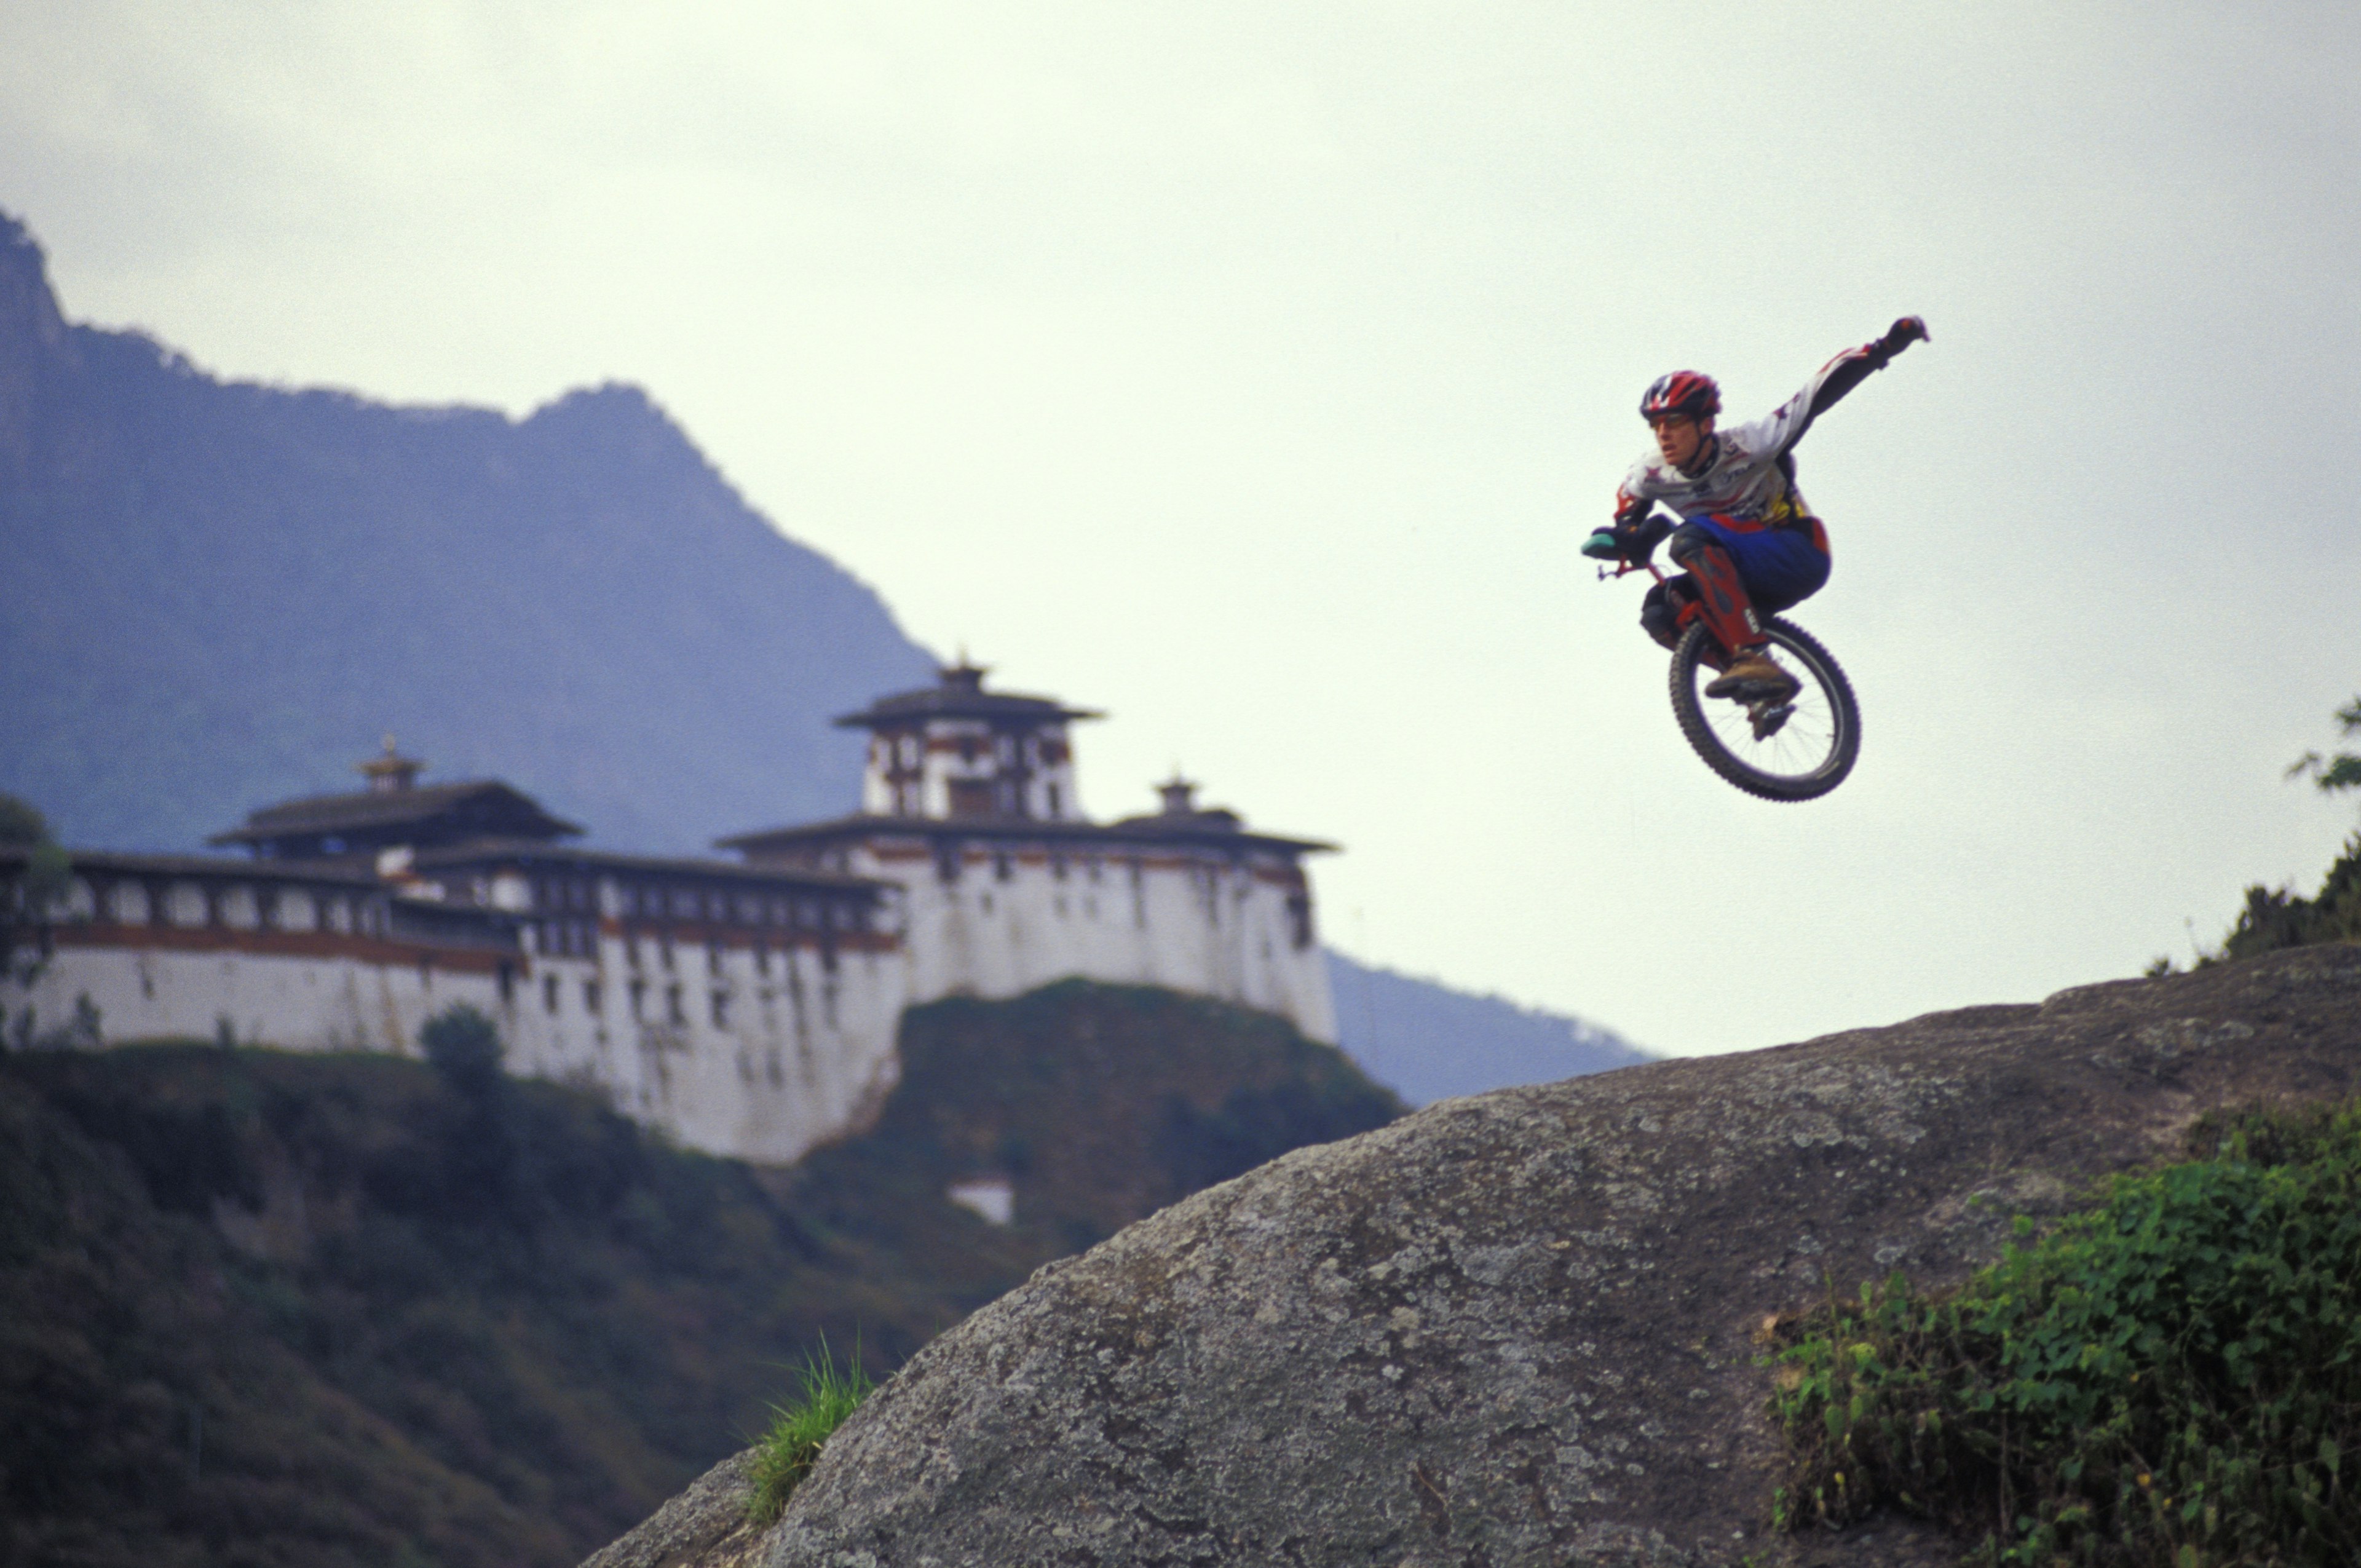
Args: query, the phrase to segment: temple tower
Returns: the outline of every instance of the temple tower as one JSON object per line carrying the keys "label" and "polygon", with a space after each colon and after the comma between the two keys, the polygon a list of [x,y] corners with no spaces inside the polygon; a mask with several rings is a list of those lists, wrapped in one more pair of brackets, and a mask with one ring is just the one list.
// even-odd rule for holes
{"label": "temple tower", "polygon": [[938,685],[880,699],[861,712],[840,717],[838,725],[871,731],[862,806],[872,816],[964,821],[995,818],[1050,822],[1081,820],[1068,725],[1102,715],[1040,697],[983,691],[985,669],[962,662],[940,671]]}

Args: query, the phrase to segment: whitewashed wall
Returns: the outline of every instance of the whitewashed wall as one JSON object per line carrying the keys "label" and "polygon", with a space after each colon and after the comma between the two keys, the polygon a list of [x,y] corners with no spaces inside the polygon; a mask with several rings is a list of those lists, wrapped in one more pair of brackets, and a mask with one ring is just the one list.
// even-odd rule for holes
{"label": "whitewashed wall", "polygon": [[[291,933],[240,925],[99,924],[86,896],[72,917],[54,927],[55,954],[31,988],[0,988],[12,1019],[30,1007],[42,1035],[71,1025],[82,998],[98,1010],[101,1044],[164,1037],[217,1038],[225,1022],[236,1042],[304,1051],[372,1050],[418,1056],[418,1030],[429,1018],[457,1003],[474,1006],[500,1025],[510,1071],[599,1090],[620,1111],[706,1153],[783,1164],[866,1123],[898,1078],[895,1030],[906,991],[905,960],[890,936],[866,933],[825,958],[818,945],[771,948],[759,964],[752,946],[676,948],[667,968],[659,941],[602,933],[595,957],[509,955],[505,985],[499,955],[413,946],[334,932]],[[236,887],[217,899],[227,921],[254,906]],[[640,1016],[631,1013],[632,981],[642,985]]]}
{"label": "whitewashed wall", "polygon": [[1333,1001],[1316,942],[1298,947],[1290,901],[1297,891],[1282,871],[1151,852],[1129,858],[1098,857],[1067,855],[1062,865],[1043,847],[996,853],[970,841],[953,879],[946,880],[933,852],[917,842],[873,841],[853,851],[850,870],[901,884],[910,959],[909,998],[914,1003],[956,994],[1005,999],[1066,977],[1162,986],[1280,1014],[1311,1038],[1333,1043],[1336,1036]]}
{"label": "whitewashed wall", "polygon": [[759,961],[752,947],[675,946],[670,952],[652,936],[631,938],[611,931],[601,935],[597,958],[538,956],[516,1000],[511,1070],[603,1089],[624,1113],[664,1129],[687,1146],[763,1163],[790,1163],[816,1146],[866,1125],[899,1078],[895,1033],[906,993],[906,964],[900,950],[878,944],[838,951],[832,960],[815,946],[770,948]]}
{"label": "whitewashed wall", "polygon": [[5,990],[13,1016],[30,1003],[40,1033],[71,1023],[83,996],[99,1010],[104,1042],[173,1037],[218,1038],[225,1028],[237,1044],[313,1051],[370,1050],[417,1056],[417,1031],[427,1019],[456,1003],[472,1005],[502,1024],[504,1039],[514,1035],[492,966],[420,965],[409,953],[358,956],[377,947],[363,938],[344,952],[272,951],[269,933],[224,932],[218,943],[191,942],[183,930],[165,933],[173,945],[146,945],[120,927],[104,931],[68,925],[56,929],[57,951],[29,992]]}

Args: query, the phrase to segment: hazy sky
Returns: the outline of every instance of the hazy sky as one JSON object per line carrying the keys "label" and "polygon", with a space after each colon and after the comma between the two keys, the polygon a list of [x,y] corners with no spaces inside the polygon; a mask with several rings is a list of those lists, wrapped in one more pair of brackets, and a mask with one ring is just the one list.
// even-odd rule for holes
{"label": "hazy sky", "polygon": [[[649,388],[757,507],[880,588],[919,641],[994,664],[1000,683],[1110,709],[1080,740],[1087,806],[1127,813],[1176,761],[1257,824],[1343,841],[1317,874],[1329,938],[1356,955],[1587,1015],[1659,1049],[1727,1050],[2121,975],[2220,936],[2248,881],[2316,883],[2356,812],[2279,775],[2361,685],[2361,560],[2354,499],[2361,429],[2361,8],[2349,4],[144,4],[0,0],[0,201],[42,238],[71,317],[148,329],[217,373],[524,411],[576,385],[620,378]],[[1765,805],[1713,780],[1680,741],[1631,583],[1600,585],[1576,550],[1647,436],[1633,406],[1653,376],[1686,365],[1716,372],[1738,418],[1784,400],[1828,356],[1915,311],[1935,333],[1811,432],[1800,480],[1836,541],[1831,586],[1795,613],[1848,663],[1867,715],[1859,771],[1821,803]]]}

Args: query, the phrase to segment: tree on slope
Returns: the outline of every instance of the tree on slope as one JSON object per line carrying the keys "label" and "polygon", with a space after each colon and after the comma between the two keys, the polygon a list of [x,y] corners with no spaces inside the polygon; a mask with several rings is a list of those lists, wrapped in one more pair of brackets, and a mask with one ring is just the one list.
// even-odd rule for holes
{"label": "tree on slope", "polygon": [[[2361,940],[2361,832],[2355,833],[2330,868],[2319,894],[2308,900],[2285,888],[2275,890],[2257,884],[2246,890],[2246,905],[2224,943],[2220,957],[2227,960],[2319,942]],[[2289,768],[2288,777],[2309,776],[2326,794],[2361,788],[2361,756],[2342,751],[2328,758],[2312,751]],[[2343,738],[2361,737],[2361,694],[2334,712]]]}
{"label": "tree on slope", "polygon": [[[29,989],[48,962],[48,924],[52,905],[64,897],[71,883],[71,859],[53,839],[41,811],[15,795],[0,794],[0,851],[21,850],[26,858],[13,875],[0,871],[0,989]],[[30,1003],[13,1022],[0,1004],[0,1046],[4,1046],[12,1030],[28,1044],[36,1024]]]}

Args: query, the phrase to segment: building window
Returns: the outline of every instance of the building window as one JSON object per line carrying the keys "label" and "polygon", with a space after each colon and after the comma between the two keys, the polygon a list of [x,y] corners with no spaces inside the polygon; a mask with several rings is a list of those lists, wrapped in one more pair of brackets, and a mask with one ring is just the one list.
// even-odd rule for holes
{"label": "building window", "polygon": [[729,1025],[729,1013],[730,994],[727,991],[716,989],[709,993],[710,1014],[712,1025],[718,1029],[726,1029]]}
{"label": "building window", "polygon": [[707,953],[708,974],[719,977],[723,972],[723,948],[719,941],[708,943]]}
{"label": "building window", "polygon": [[555,973],[544,976],[543,987],[545,1011],[555,1016],[560,1010],[560,978]]}
{"label": "building window", "polygon": [[665,995],[667,1020],[675,1027],[686,1027],[687,1021],[684,1005],[683,989],[678,983],[667,985]]}
{"label": "building window", "polygon": [[643,1019],[647,986],[645,981],[634,978],[629,983],[628,989],[631,1012],[634,1020]]}
{"label": "building window", "polygon": [[1013,879],[1014,869],[1012,860],[1008,855],[1003,853],[994,855],[994,872],[996,880],[1005,883]]}
{"label": "building window", "polygon": [[600,982],[595,980],[586,980],[582,986],[583,1005],[586,1012],[595,1016],[602,1011],[603,997]]}
{"label": "building window", "polygon": [[770,973],[770,951],[767,946],[758,943],[753,949],[754,962],[757,974],[763,977],[768,977]]}
{"label": "building window", "polygon": [[1059,785],[1053,781],[1046,784],[1046,804],[1048,816],[1053,819],[1061,817],[1061,804]]}
{"label": "building window", "polygon": [[675,956],[673,943],[670,934],[666,933],[659,938],[659,955],[662,967],[668,971],[675,968]]}

